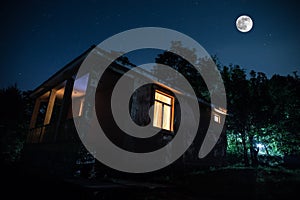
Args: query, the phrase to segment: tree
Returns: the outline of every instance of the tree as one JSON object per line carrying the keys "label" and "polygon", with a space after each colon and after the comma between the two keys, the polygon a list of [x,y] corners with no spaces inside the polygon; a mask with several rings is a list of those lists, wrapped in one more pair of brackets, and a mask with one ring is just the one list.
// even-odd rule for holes
{"label": "tree", "polygon": [[[201,64],[205,66],[205,59],[199,60],[196,55],[194,49],[189,49],[182,46],[181,42],[176,41],[172,43],[172,45],[171,50],[176,53],[178,53],[178,55],[173,53],[169,51],[166,51],[161,54],[158,55],[156,59],[156,63],[163,64],[168,66],[176,70],[177,71],[187,79],[194,90],[197,97],[204,99],[210,102],[210,98],[208,90],[204,81],[200,74],[193,66],[193,65],[179,55],[189,55],[189,56],[193,61],[193,62]],[[162,71],[163,69],[157,67],[154,69],[154,73],[159,77],[159,74],[162,73],[167,74]],[[167,78],[169,83],[175,82],[178,80],[177,77],[169,77]]]}
{"label": "tree", "polygon": [[271,118],[271,122],[277,125],[278,129],[283,133],[282,138],[282,143],[281,148],[284,154],[300,154],[300,149],[298,148],[300,143],[300,135],[299,131],[300,127],[299,123],[300,119],[300,79],[295,71],[294,77],[289,75],[287,76],[274,75],[270,80],[270,87],[271,99],[273,103],[273,112]]}
{"label": "tree", "polygon": [[3,106],[0,110],[0,116],[1,138],[1,162],[10,162],[17,161],[20,157],[21,151],[23,147],[25,140],[31,114],[32,107],[33,105],[32,101],[29,97],[29,91],[23,92],[15,85],[5,88],[0,90],[0,104]]}
{"label": "tree", "polygon": [[250,127],[249,134],[249,145],[251,162],[253,165],[257,165],[258,161],[257,157],[259,149],[256,144],[254,140],[259,141],[259,138],[262,127],[263,128],[269,124],[270,110],[270,99],[268,85],[268,80],[265,74],[261,72],[256,73],[253,69],[250,73],[250,77],[249,84],[250,94],[249,99],[250,97],[249,105],[250,109],[249,118]]}
{"label": "tree", "polygon": [[[299,78],[295,72],[293,76],[283,76],[275,75],[269,80],[264,73],[260,72],[251,71],[249,80],[247,78],[244,70],[237,66],[223,67],[222,74],[227,93],[228,105],[228,110],[232,117],[227,117],[227,131],[229,135],[229,147],[231,152],[238,151],[241,144],[243,150],[242,152],[245,164],[257,165],[258,161],[257,156],[259,152],[264,152],[269,157],[286,155],[291,154],[300,154],[299,144],[300,144],[299,130],[300,110],[299,102],[300,86]],[[250,160],[247,158],[250,154]]]}
{"label": "tree", "polygon": [[228,101],[228,111],[232,116],[227,121],[229,126],[229,130],[233,130],[233,134],[239,134],[241,135],[243,151],[243,158],[245,165],[249,165],[249,161],[247,153],[247,144],[246,139],[249,123],[248,118],[250,109],[247,105],[249,104],[249,85],[246,76],[245,70],[241,68],[237,65],[229,68],[224,66],[222,75],[224,76],[225,81],[224,81],[226,89],[226,93]]}

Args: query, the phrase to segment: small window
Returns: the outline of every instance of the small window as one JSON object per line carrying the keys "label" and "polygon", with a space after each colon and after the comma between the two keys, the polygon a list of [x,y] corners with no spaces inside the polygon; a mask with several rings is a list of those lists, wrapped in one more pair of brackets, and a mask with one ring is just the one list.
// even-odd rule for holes
{"label": "small window", "polygon": [[172,131],[173,131],[173,123],[174,115],[173,117],[174,109],[174,97],[171,96],[162,92],[156,90],[155,93],[154,112],[153,126],[156,127],[167,130]]}
{"label": "small window", "polygon": [[214,121],[218,123],[222,122],[220,120],[220,115],[214,114]]}

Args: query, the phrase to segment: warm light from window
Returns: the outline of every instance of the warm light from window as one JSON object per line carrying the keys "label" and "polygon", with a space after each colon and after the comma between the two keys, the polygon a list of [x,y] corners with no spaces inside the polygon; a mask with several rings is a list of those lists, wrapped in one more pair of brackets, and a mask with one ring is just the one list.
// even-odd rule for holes
{"label": "warm light from window", "polygon": [[216,108],[214,108],[214,111],[223,115],[227,115],[227,110],[223,108],[219,107],[218,109]]}
{"label": "warm light from window", "polygon": [[80,101],[79,115],[80,117],[82,114],[84,102],[84,98],[83,97]]}
{"label": "warm light from window", "polygon": [[171,96],[166,94],[159,91],[155,91],[154,113],[153,126],[167,130],[173,131],[173,122],[174,98]]}

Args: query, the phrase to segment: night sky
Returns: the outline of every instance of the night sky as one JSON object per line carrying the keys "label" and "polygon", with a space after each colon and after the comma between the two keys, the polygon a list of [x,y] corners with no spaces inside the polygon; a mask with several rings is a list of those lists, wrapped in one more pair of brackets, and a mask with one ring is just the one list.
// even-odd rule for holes
{"label": "night sky", "polygon": [[[1,76],[0,87],[6,87],[15,83],[23,90],[32,90],[69,62],[87,49],[93,44],[98,44],[107,38],[115,34],[129,29],[148,26],[169,28],[183,33],[193,38],[206,49],[209,54],[218,56],[222,64],[226,65],[230,63],[238,64],[249,72],[252,69],[266,73],[269,77],[274,74],[286,75],[300,69],[300,7],[296,1],[255,1],[251,0],[235,1],[231,0],[225,1],[177,0],[169,1],[116,1],[112,0],[100,1],[93,0],[79,1],[35,1],[31,0],[25,1],[18,1],[12,0],[1,4],[0,12],[1,18],[1,47],[0,72]],[[250,15],[254,23],[253,29],[247,33],[240,33],[235,26],[235,20],[242,14]]]}

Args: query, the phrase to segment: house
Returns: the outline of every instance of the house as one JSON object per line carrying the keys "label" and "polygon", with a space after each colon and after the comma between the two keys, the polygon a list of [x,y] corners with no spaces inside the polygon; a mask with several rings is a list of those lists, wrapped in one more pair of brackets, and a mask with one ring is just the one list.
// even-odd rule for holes
{"label": "house", "polygon": [[[91,80],[89,72],[80,76],[76,76],[79,68],[85,59],[96,46],[91,46],[89,49],[69,63],[64,67],[39,86],[31,93],[30,97],[36,100],[30,124],[30,128],[27,139],[24,152],[24,161],[29,165],[31,170],[37,170],[46,171],[51,174],[58,174],[66,176],[71,176],[83,166],[90,165],[95,165],[96,161],[92,155],[83,146],[73,121],[84,116],[83,110],[86,105],[85,99],[86,91]],[[150,124],[154,129],[161,130],[154,136],[146,139],[136,138],[126,134],[119,128],[114,120],[110,105],[112,92],[117,81],[127,72],[136,66],[125,60],[120,60],[113,62],[105,72],[97,84],[97,88],[95,96],[95,110],[102,114],[97,116],[102,129],[107,133],[106,136],[116,145],[128,151],[140,153],[153,151],[162,147],[174,138],[180,124],[180,106],[176,97],[175,98],[176,89],[164,82],[159,82],[155,84],[148,84],[141,87],[134,91],[130,101],[129,109],[130,115],[133,121],[140,126],[144,126]],[[198,98],[200,113],[200,121],[197,135],[189,149],[174,163],[177,167],[184,166],[188,168],[217,165],[221,165],[226,155],[226,137],[224,129],[221,135],[212,151],[203,159],[198,158],[198,152],[207,131],[211,114],[213,114],[214,123],[219,124],[225,120],[226,111],[221,108],[212,107],[212,105]],[[132,86],[136,83],[137,79],[127,77]],[[102,166],[97,169],[99,170],[108,171],[108,167]],[[148,72],[142,71],[137,71],[138,74],[144,76]],[[152,112],[152,121],[149,116],[149,110]],[[121,101],[119,105],[124,106]],[[102,164],[97,162],[97,166]]]}

